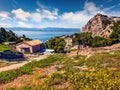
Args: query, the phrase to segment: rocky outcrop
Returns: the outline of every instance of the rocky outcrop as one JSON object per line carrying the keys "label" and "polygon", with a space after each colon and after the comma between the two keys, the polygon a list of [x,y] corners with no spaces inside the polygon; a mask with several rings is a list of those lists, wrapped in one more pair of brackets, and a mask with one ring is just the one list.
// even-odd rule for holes
{"label": "rocky outcrop", "polygon": [[65,40],[66,44],[65,48],[63,49],[67,50],[71,50],[70,49],[72,46],[72,38],[69,36],[64,36],[60,37],[63,38]]}
{"label": "rocky outcrop", "polygon": [[120,25],[120,17],[109,17],[106,15],[98,14],[96,15],[88,21],[88,23],[83,27],[82,32],[85,33],[90,33],[94,36],[101,36],[106,38],[109,37],[109,36],[113,30],[112,28],[114,25],[114,23],[116,23]]}

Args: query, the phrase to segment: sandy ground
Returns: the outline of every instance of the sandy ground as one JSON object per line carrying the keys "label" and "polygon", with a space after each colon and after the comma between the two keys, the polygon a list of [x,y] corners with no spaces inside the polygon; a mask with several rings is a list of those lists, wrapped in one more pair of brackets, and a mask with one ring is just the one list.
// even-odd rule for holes
{"label": "sandy ground", "polygon": [[36,58],[32,58],[28,61],[25,61],[17,64],[13,64],[8,66],[2,67],[0,68],[0,72],[7,71],[20,68],[21,67],[30,62],[34,60],[38,61],[47,57],[48,56],[42,55],[44,56],[40,56]]}

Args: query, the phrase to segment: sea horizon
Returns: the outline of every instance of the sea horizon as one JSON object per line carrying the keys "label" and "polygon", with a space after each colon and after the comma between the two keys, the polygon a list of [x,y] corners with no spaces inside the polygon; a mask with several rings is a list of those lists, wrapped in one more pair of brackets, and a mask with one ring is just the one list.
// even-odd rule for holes
{"label": "sea horizon", "polygon": [[45,42],[54,37],[56,37],[66,35],[71,35],[76,33],[80,33],[80,29],[78,28],[57,28],[49,27],[47,28],[39,28],[41,29],[35,28],[6,28],[7,31],[11,30],[19,36],[22,36],[23,34],[27,37],[31,39],[37,39],[43,41],[41,42]]}

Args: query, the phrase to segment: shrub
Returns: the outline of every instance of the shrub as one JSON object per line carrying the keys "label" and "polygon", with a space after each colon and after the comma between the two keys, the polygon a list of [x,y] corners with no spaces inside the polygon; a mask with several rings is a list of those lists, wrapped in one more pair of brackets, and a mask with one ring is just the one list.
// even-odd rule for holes
{"label": "shrub", "polygon": [[110,40],[111,39],[113,43],[117,43],[120,42],[120,26],[118,24],[114,24],[113,31],[110,36]]}
{"label": "shrub", "polygon": [[10,50],[10,47],[7,45],[0,44],[0,51],[5,51]]}
{"label": "shrub", "polygon": [[64,39],[62,38],[57,37],[53,38],[46,42],[46,45],[47,47],[55,50],[55,52],[62,52],[63,51],[66,44]]}

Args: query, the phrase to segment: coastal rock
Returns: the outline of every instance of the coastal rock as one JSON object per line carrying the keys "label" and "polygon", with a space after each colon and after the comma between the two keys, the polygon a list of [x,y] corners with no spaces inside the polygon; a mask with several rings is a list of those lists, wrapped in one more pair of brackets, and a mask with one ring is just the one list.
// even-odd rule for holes
{"label": "coastal rock", "polygon": [[88,21],[88,23],[83,27],[82,32],[83,33],[90,33],[94,36],[101,36],[106,38],[109,37],[109,36],[113,30],[112,28],[114,25],[116,23],[120,25],[120,17],[109,17],[106,15],[98,14],[96,15]]}

